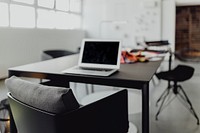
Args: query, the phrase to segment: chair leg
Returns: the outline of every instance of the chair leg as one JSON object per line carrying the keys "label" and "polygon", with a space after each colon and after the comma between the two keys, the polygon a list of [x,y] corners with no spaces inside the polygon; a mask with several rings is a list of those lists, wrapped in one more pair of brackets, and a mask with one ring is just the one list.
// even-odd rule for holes
{"label": "chair leg", "polygon": [[85,84],[86,92],[87,96],[89,93],[89,89],[88,84]]}
{"label": "chair leg", "polygon": [[[158,116],[160,113],[164,108],[164,104],[166,100],[166,97],[169,95],[170,89],[172,89],[172,90],[176,97],[177,95],[178,94],[182,99],[183,100],[188,103],[189,107],[189,109],[193,115],[197,120],[197,124],[199,125],[199,119],[193,107],[191,102],[188,97],[186,93],[183,89],[182,86],[176,84],[175,83],[174,88],[169,88],[171,87],[169,85],[168,88],[163,92],[159,98],[156,103],[156,107],[158,103],[162,100],[162,102],[159,108],[159,109],[156,114],[156,120],[158,120]],[[181,91],[183,94],[183,95],[179,92]],[[167,103],[169,103],[174,99],[170,100],[171,101]],[[179,87],[180,89],[180,90],[178,89]],[[168,104],[167,105],[165,104],[166,105],[165,108]],[[188,109],[188,106],[187,107]]]}
{"label": "chair leg", "polygon": [[[158,115],[160,114],[163,109],[164,111],[164,107],[165,108],[175,99],[177,95],[175,93],[174,97],[172,99],[171,97],[172,93],[173,95],[174,93],[171,92],[170,94],[170,90],[173,90],[173,88],[167,88],[168,91],[165,91],[168,93],[164,93],[166,94],[162,96],[163,98],[163,99],[158,111],[157,112],[156,116],[156,120],[158,120]],[[168,97],[168,99],[166,102],[166,98]]]}
{"label": "chair leg", "polygon": [[[186,93],[183,89],[182,86],[179,85],[178,87],[179,87],[183,94],[187,102],[190,107],[190,109],[193,115],[197,120],[197,124],[199,125],[199,119],[193,107],[191,102],[188,97]],[[183,99],[184,99],[184,98],[183,97]]]}
{"label": "chair leg", "polygon": [[162,94],[160,98],[158,99],[156,104],[162,99],[163,99],[159,108],[159,109],[156,114],[155,119],[158,120],[158,115],[159,115],[161,111],[167,96],[169,95],[170,88],[167,88]]}
{"label": "chair leg", "polygon": [[94,93],[94,86],[95,85],[91,84],[91,93]]}
{"label": "chair leg", "polygon": [[159,101],[164,98],[162,97],[167,94],[165,93],[169,93],[169,89],[171,88],[166,88],[168,89],[165,89],[163,93],[161,95],[156,102],[156,107],[157,107],[159,102],[161,102]]}
{"label": "chair leg", "polygon": [[156,80],[157,80],[161,81],[155,77],[157,76],[153,76],[152,81],[152,83],[155,87],[156,85]]}

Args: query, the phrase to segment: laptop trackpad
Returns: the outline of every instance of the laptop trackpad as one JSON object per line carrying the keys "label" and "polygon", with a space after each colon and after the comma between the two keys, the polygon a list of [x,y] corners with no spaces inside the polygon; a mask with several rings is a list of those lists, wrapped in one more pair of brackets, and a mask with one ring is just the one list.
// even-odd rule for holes
{"label": "laptop trackpad", "polygon": [[101,76],[109,76],[116,71],[118,70],[114,69],[102,69],[96,68],[98,69],[94,68],[85,68],[77,66],[70,68],[63,71],[61,72],[65,73],[78,74],[86,75]]}

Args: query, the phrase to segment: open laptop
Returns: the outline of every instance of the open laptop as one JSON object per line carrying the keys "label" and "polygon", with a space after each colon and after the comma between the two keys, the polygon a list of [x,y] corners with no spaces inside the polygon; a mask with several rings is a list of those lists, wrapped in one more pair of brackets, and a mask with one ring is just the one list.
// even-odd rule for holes
{"label": "open laptop", "polygon": [[86,75],[101,76],[108,76],[112,74],[117,71],[120,67],[121,46],[121,42],[118,40],[106,40],[88,39],[83,39],[82,42],[79,58],[78,65],[68,69],[64,70],[63,73],[80,74]]}

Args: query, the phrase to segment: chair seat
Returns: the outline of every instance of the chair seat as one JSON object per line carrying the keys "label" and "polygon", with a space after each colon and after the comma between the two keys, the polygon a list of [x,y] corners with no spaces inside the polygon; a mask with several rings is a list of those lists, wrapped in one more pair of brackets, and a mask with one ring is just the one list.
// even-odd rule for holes
{"label": "chair seat", "polygon": [[194,72],[194,68],[193,68],[189,66],[182,65],[178,65],[176,68],[170,71],[161,72],[156,74],[156,76],[160,79],[171,81],[179,82],[187,80],[191,78]]}
{"label": "chair seat", "polygon": [[160,79],[174,81],[181,81],[181,77],[180,80],[178,77],[180,76],[176,76],[173,71],[170,72],[168,71],[164,72],[161,72],[155,75]]}
{"label": "chair seat", "polygon": [[[140,113],[142,110],[142,102],[141,95],[139,93],[135,93],[130,91],[128,93],[128,110],[129,114],[133,114]],[[119,91],[115,90],[109,90],[111,91],[106,91],[96,92],[88,95],[83,98],[80,103],[83,105],[85,105],[95,102],[93,101],[97,101],[101,99],[117,92]]]}

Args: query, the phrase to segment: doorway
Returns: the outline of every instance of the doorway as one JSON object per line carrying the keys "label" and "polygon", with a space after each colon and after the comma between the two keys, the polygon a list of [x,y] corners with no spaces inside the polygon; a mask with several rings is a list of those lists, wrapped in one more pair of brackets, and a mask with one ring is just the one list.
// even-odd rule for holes
{"label": "doorway", "polygon": [[181,58],[186,59],[195,60],[199,60],[200,62],[200,6],[177,6],[176,9],[176,32],[175,45],[175,49],[176,53],[178,53]]}

